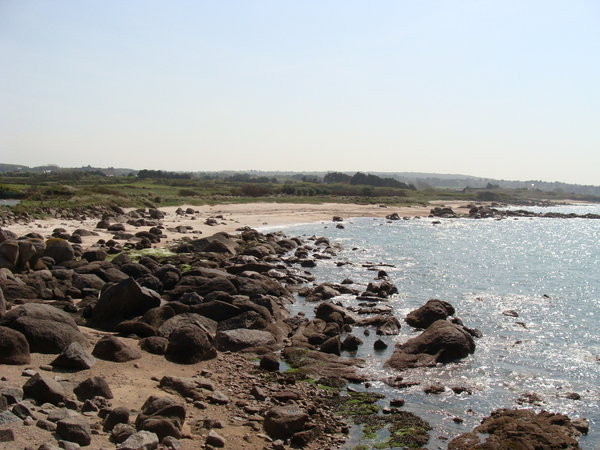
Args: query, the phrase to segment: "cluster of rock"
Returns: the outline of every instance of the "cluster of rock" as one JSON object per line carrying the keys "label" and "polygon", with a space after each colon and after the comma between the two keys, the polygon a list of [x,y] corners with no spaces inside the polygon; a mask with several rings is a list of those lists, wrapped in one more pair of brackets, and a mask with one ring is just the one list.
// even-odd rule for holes
{"label": "cluster of rock", "polygon": [[[308,286],[315,278],[306,270],[322,260],[335,258],[338,248],[323,237],[289,238],[280,233],[263,234],[244,227],[237,236],[221,232],[199,239],[186,237],[171,249],[175,255],[164,258],[145,256],[134,261],[122,248],[147,248],[161,241],[163,212],[154,209],[125,212],[116,207],[105,213],[97,228],[111,230],[129,245],[99,241],[96,248],[83,250],[76,236],[85,236],[86,230],[69,234],[57,228],[48,239],[34,232],[21,237],[0,229],[0,364],[23,365],[31,363],[31,353],[56,354],[47,371],[93,371],[98,359],[119,364],[140,359],[145,351],[175,364],[218,363],[223,372],[218,375],[236,395],[237,402],[217,389],[208,372],[188,379],[167,374],[156,379],[158,394],[148,397],[135,413],[125,406],[112,406],[113,394],[107,380],[93,375],[78,383],[61,382],[35,371],[23,371],[30,378],[21,386],[0,385],[0,424],[26,420],[60,437],[63,448],[91,445],[94,433],[105,432],[119,449],[179,448],[178,439],[189,437],[182,431],[189,408],[206,409],[206,402],[230,409],[230,415],[244,414],[253,432],[265,432],[275,448],[284,448],[284,443],[302,447],[340,444],[347,429],[328,400],[349,382],[366,382],[362,359],[343,357],[364,345],[357,330],[368,336],[372,329],[380,338],[373,344],[376,351],[387,347],[385,336],[399,335],[401,324],[386,301],[399,291],[384,271],[370,266],[368,270],[379,270],[376,278],[365,287],[349,281]],[[464,326],[450,303],[434,299],[406,315],[407,325],[424,330],[417,336],[397,345],[386,366],[399,371],[457,361],[473,353],[480,331]],[[300,314],[290,318],[288,308],[297,293],[315,305],[313,318]],[[260,364],[240,377],[233,353],[251,353],[260,356]],[[205,444],[207,448],[227,446],[225,438],[210,424],[193,423],[192,428],[210,428]],[[353,295],[359,304],[346,307],[334,300],[341,295]],[[279,354],[294,368],[293,374],[279,374]],[[102,331],[102,337],[92,341],[79,327],[85,326]],[[333,387],[333,391],[319,389],[307,383],[296,383],[296,378],[313,378],[317,384]],[[131,235],[124,225],[151,228]],[[137,347],[118,337],[135,338]],[[182,208],[177,215],[196,213]],[[441,209],[435,214],[451,214]]]}
{"label": "cluster of rock", "polygon": [[600,215],[590,213],[584,214],[549,212],[543,213],[536,213],[531,211],[519,209],[520,210],[497,209],[491,206],[483,205],[468,205],[465,207],[469,210],[467,215],[456,213],[451,207],[436,207],[430,210],[430,217],[447,218],[456,218],[461,217],[477,219],[490,218],[500,219],[511,218],[528,218],[530,217],[567,219],[571,218],[592,219],[600,219]]}

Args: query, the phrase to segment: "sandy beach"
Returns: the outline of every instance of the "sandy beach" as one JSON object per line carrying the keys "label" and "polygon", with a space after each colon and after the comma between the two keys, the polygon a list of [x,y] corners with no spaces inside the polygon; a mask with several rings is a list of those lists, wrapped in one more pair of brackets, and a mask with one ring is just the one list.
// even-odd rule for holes
{"label": "sandy beach", "polygon": [[[187,205],[163,207],[158,209],[166,215],[161,221],[164,227],[163,234],[167,237],[161,239],[161,243],[154,246],[162,247],[176,240],[186,236],[193,238],[223,232],[231,233],[241,227],[247,226],[253,228],[289,225],[299,223],[307,223],[330,220],[336,215],[347,219],[353,217],[382,217],[394,213],[407,217],[428,216],[432,206],[437,206],[442,202],[433,202],[431,206],[418,206],[388,207],[373,205],[330,203],[312,204],[278,203],[254,203],[193,206]],[[83,221],[71,221],[59,219],[40,219],[27,223],[18,223],[5,227],[20,236],[32,231],[36,231],[44,236],[51,235],[55,228],[64,228],[68,234],[79,228],[96,231],[97,236],[84,236],[82,244],[84,248],[92,246],[100,239],[109,240],[115,233],[95,228],[99,218],[90,218]],[[191,207],[196,213],[182,215],[175,213],[180,207],[183,211]],[[151,227],[134,227],[126,224],[126,231],[142,231]],[[208,226],[205,221],[209,218],[216,218],[217,224]],[[181,226],[189,228],[185,234],[172,229]],[[456,208],[463,204],[454,202],[446,205]]]}

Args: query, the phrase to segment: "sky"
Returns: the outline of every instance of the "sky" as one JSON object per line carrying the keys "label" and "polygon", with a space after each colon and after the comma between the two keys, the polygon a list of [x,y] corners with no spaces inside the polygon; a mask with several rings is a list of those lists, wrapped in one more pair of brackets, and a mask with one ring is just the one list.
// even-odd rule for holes
{"label": "sky", "polygon": [[170,170],[409,171],[465,174],[500,179],[559,181],[600,185],[600,1],[457,0],[453,1],[363,0],[236,0],[203,1],[105,0],[0,0],[0,162],[33,166],[52,163],[71,168],[86,165]]}

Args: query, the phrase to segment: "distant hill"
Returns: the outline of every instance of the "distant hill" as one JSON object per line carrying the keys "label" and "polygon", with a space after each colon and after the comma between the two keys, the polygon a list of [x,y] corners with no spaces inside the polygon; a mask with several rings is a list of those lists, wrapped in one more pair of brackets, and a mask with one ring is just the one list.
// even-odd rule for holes
{"label": "distant hill", "polygon": [[[470,188],[484,188],[488,187],[512,189],[523,189],[570,194],[600,196],[600,186],[533,180],[520,181],[516,180],[500,180],[460,174],[446,174],[411,172],[368,172],[364,173],[384,178],[397,180],[408,185],[412,185],[419,189],[435,188],[442,189],[462,190]],[[287,180],[321,182],[329,172],[319,171],[259,171],[255,170],[243,171],[233,171],[205,172],[184,172],[192,178],[198,177],[211,179],[236,177],[243,181],[243,174],[249,174],[253,178],[266,178],[274,180]],[[75,172],[79,171],[101,173],[107,176],[118,176],[137,175],[140,170],[114,167],[102,168],[87,166],[76,168],[64,168],[52,164],[34,167],[22,165],[0,163],[0,174],[20,172],[37,173]],[[351,176],[355,175],[356,171],[338,172]]]}

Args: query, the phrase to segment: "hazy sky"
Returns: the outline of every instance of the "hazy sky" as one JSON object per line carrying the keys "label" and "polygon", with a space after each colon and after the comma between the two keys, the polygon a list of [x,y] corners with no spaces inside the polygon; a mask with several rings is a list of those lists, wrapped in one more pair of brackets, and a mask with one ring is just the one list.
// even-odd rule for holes
{"label": "hazy sky", "polygon": [[55,163],[64,166],[88,165],[175,170],[216,170],[220,169],[410,171],[456,173],[507,179],[537,179],[600,184],[600,1],[537,1],[287,0],[191,1],[113,0],[0,0],[0,162],[33,165]]}

